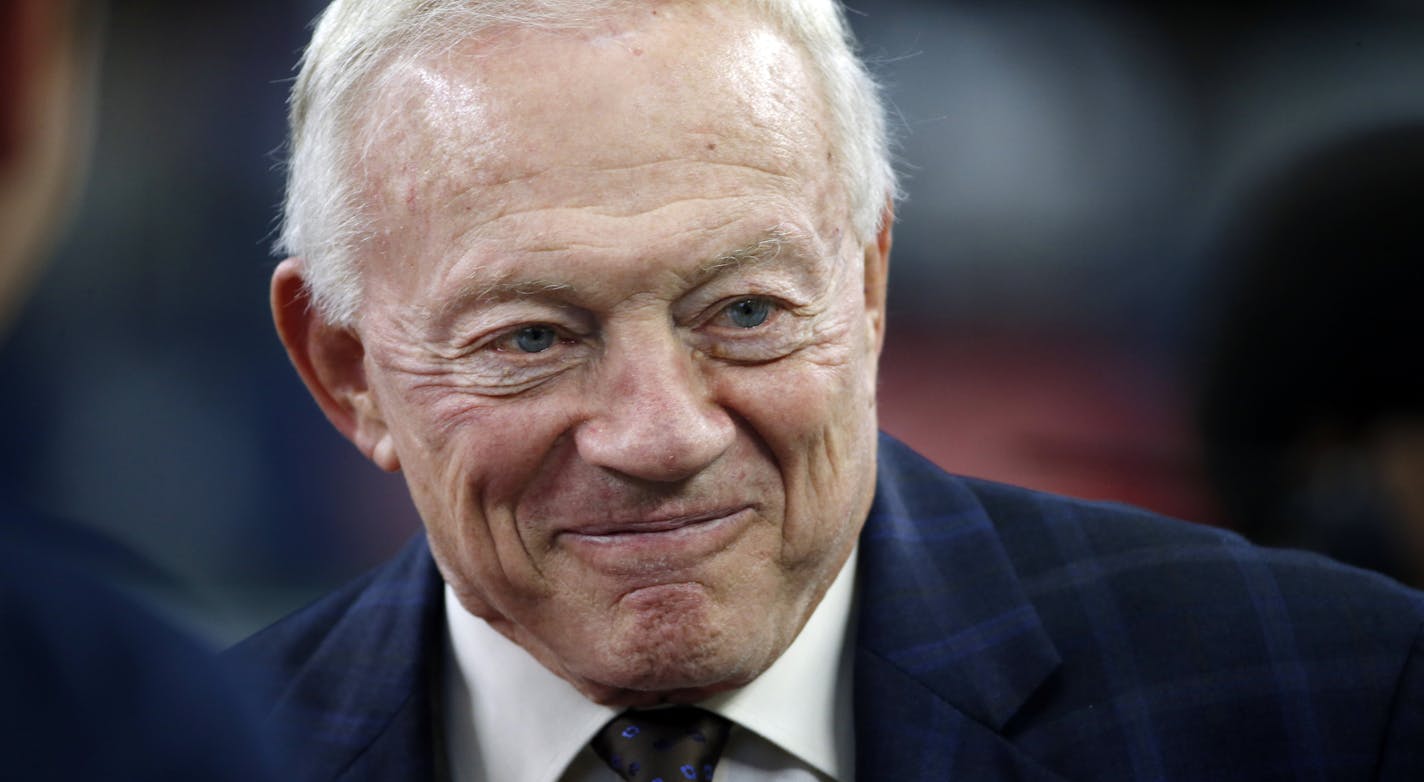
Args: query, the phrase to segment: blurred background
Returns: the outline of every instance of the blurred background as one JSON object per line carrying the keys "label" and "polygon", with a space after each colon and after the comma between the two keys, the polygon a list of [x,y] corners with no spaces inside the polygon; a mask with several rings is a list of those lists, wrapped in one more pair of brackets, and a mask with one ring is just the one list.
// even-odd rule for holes
{"label": "blurred background", "polygon": [[[1195,521],[1235,527],[1268,542],[1312,545],[1410,580],[1408,517],[1417,510],[1424,472],[1417,400],[1421,256],[1399,255],[1385,280],[1338,304],[1328,296],[1275,309],[1302,267],[1285,261],[1252,278],[1252,252],[1285,252],[1248,229],[1269,185],[1342,141],[1424,121],[1424,8],[1413,2],[1127,2],[1120,0],[1013,2],[852,2],[852,21],[890,99],[907,193],[895,229],[889,338],[882,367],[882,424],[950,470],[1086,497],[1126,501]],[[11,491],[57,519],[98,529],[158,566],[135,580],[162,606],[218,643],[231,642],[380,561],[418,527],[400,478],[380,474],[328,426],[290,368],[271,327],[266,301],[274,223],[280,198],[285,92],[320,2],[287,0],[193,3],[115,0],[111,6],[91,175],[67,236],[0,355],[0,460]],[[1291,406],[1293,418],[1261,431],[1262,416],[1340,372],[1328,356],[1389,369],[1378,382],[1404,401],[1381,412],[1374,392],[1345,403]],[[1283,323],[1312,322],[1337,309],[1360,326],[1327,351],[1320,335],[1287,328],[1241,355],[1242,311]],[[1360,262],[1349,252],[1329,256],[1351,270]],[[1283,344],[1302,355],[1277,367]],[[1379,290],[1411,292],[1379,304]]]}

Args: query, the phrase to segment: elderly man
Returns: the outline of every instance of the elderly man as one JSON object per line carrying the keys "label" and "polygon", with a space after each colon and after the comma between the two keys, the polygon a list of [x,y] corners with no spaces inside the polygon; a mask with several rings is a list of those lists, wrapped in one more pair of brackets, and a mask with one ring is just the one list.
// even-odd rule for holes
{"label": "elderly man", "polygon": [[895,188],[879,103],[833,0],[619,2],[611,0],[337,0],[321,17],[293,93],[291,171],[281,263],[271,283],[276,326],[301,377],[333,424],[381,469],[403,472],[427,531],[385,568],[254,637],[238,650],[277,677],[272,704],[311,778],[354,780],[747,780],[1416,778],[1424,767],[1424,603],[1415,592],[1311,557],[1260,551],[1227,534],[1112,508],[950,477],[876,431],[875,389]]}

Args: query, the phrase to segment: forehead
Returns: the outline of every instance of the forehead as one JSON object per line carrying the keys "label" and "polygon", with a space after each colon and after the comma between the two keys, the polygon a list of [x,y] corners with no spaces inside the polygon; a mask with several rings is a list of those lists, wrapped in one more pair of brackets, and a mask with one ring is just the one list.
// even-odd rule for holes
{"label": "forehead", "polygon": [[[544,229],[553,214],[581,213],[591,219],[558,220],[560,226],[576,224],[608,239],[629,230],[629,218],[709,199],[723,199],[727,220],[743,211],[793,202],[826,204],[833,185],[822,101],[800,50],[764,23],[730,4],[663,4],[613,16],[578,30],[494,30],[425,58],[391,65],[358,137],[364,140],[359,173],[380,246],[407,258],[418,243],[448,254],[450,243],[522,236]],[[770,226],[789,217],[769,214]]]}

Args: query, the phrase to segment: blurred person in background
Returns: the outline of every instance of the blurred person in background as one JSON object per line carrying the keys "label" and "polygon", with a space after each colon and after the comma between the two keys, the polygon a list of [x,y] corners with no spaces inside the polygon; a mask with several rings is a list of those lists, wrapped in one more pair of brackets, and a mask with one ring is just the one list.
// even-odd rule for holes
{"label": "blurred person in background", "polygon": [[402,474],[427,529],[386,565],[252,637],[233,652],[272,673],[271,712],[310,780],[646,780],[676,750],[668,780],[1217,779],[1418,779],[1424,770],[1424,595],[1312,555],[1259,549],[1231,534],[1146,513],[949,475],[877,429],[876,399],[895,188],[881,102],[834,2],[601,2],[597,0],[335,0],[320,17],[294,86],[284,252],[270,287],[275,326],[297,371],[329,421],[377,468]]}
{"label": "blurred person in background", "polygon": [[[6,500],[0,503],[0,778],[20,780],[268,780],[268,753],[229,673],[199,643],[160,620],[97,575],[96,570],[134,568],[126,549],[78,527],[62,526]],[[0,0],[0,328],[12,319],[62,223],[83,172],[104,8],[92,0]]]}
{"label": "blurred person in background", "polygon": [[1200,410],[1209,470],[1230,525],[1260,543],[1313,549],[1352,564],[1379,570],[1416,586],[1424,586],[1424,226],[1424,123],[1414,122],[1352,132],[1297,157],[1257,187],[1222,239],[1218,276],[1225,303],[1208,354]]}

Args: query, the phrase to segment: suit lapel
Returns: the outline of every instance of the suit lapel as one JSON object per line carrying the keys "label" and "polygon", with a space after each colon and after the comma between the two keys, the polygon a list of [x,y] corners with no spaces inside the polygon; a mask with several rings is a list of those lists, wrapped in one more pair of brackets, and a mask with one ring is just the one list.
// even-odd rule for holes
{"label": "suit lapel", "polygon": [[1060,658],[1027,599],[990,519],[968,488],[892,439],[882,436],[876,498],[860,540],[858,640],[855,669],[857,777],[861,779],[1057,779],[1003,737],[1001,730],[1058,667]]}
{"label": "suit lapel", "polygon": [[442,582],[427,551],[424,536],[417,537],[395,561],[379,570],[357,592],[316,647],[275,708],[276,724],[303,725],[305,735],[293,737],[302,750],[293,758],[303,780],[401,780],[415,782],[434,779],[436,727],[431,692],[442,647],[441,627],[443,603]]}

